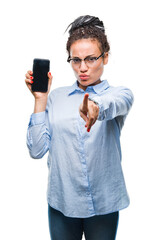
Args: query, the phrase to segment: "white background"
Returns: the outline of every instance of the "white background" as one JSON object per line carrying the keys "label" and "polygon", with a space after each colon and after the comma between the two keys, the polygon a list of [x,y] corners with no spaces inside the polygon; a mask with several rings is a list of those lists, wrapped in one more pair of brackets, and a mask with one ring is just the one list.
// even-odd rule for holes
{"label": "white background", "polygon": [[32,62],[34,57],[47,58],[51,59],[51,72],[54,77],[52,89],[61,86],[74,84],[75,78],[69,65],[66,61],[67,57],[65,46],[68,35],[63,33],[67,27],[77,16],[88,14],[97,16],[104,22],[111,49],[111,55],[102,78],[108,80],[110,84],[115,86],[122,85],[129,87],[135,95],[135,102],[126,121],[121,135],[122,155],[122,165],[131,202],[129,208],[121,211],[118,231],[117,240],[159,239],[158,226],[159,202],[159,177],[158,136],[159,132],[158,123],[159,118],[158,97],[158,91],[159,71],[158,67],[159,51],[159,43],[158,24],[159,20],[157,0],[146,1],[138,0],[111,0],[91,1],[87,0],[69,1],[30,0],[26,1],[14,0],[7,0],[0,5],[0,29],[1,33],[0,42],[0,75],[1,79],[0,98],[0,108],[1,112],[0,123],[1,148],[0,171],[0,239],[5,240],[13,239],[20,240],[42,240],[49,239],[46,196],[47,182],[47,156],[40,160],[34,160],[30,158],[26,145],[26,131],[30,116],[33,110],[34,101],[24,82],[26,71],[32,68]]}

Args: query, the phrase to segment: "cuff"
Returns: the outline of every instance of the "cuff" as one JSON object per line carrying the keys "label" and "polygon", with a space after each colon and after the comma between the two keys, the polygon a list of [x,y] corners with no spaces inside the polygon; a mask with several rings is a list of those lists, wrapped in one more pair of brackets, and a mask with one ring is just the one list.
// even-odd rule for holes
{"label": "cuff", "polygon": [[34,113],[32,114],[30,118],[29,126],[32,126],[44,123],[45,121],[45,111],[42,111],[44,112]]}

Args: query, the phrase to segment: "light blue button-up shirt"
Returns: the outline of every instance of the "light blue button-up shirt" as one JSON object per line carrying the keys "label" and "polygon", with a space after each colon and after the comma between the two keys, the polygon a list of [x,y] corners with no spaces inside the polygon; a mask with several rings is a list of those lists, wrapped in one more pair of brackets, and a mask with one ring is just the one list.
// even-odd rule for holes
{"label": "light blue button-up shirt", "polygon": [[[70,86],[57,88],[50,93],[47,104],[46,111],[38,113],[32,114],[29,125],[27,135],[27,144],[31,157],[36,158],[42,158],[49,150],[48,161],[48,167],[49,171],[48,184],[47,199],[50,206],[60,211],[66,216],[84,218],[96,215],[102,215],[121,210],[129,205],[129,199],[122,170],[121,161],[120,133],[126,117],[133,103],[133,94],[128,88],[122,87],[115,87],[109,86],[108,82],[105,80],[94,86],[88,86],[86,90],[79,88],[77,82]],[[97,121],[92,127],[89,133],[85,127],[85,121],[80,117],[79,110],[79,106],[82,102],[86,92],[89,93],[90,98],[98,102],[100,111]]]}

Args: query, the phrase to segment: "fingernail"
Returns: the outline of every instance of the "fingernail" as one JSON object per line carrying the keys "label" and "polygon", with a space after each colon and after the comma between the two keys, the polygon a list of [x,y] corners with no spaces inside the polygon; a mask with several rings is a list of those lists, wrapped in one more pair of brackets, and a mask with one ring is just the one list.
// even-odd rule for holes
{"label": "fingernail", "polygon": [[90,129],[87,129],[87,132],[90,132]]}
{"label": "fingernail", "polygon": [[87,125],[84,126],[87,127]]}
{"label": "fingernail", "polygon": [[51,72],[49,72],[50,77],[51,76]]}
{"label": "fingernail", "polygon": [[30,77],[31,81],[33,78],[31,75]]}
{"label": "fingernail", "polygon": [[30,81],[31,85],[33,82],[34,81]]}

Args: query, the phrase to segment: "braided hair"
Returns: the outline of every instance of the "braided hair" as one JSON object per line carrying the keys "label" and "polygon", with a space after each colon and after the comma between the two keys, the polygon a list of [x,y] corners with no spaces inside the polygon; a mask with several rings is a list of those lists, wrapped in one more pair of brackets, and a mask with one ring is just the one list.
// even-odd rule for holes
{"label": "braided hair", "polygon": [[97,39],[100,44],[100,48],[101,52],[108,52],[110,49],[109,42],[108,44],[106,33],[105,35],[105,30],[103,22],[98,19],[100,18],[88,15],[84,15],[79,17],[67,27],[66,32],[69,28],[69,36],[66,47],[67,50],[69,55],[70,55],[70,48],[73,43],[78,40],[83,39]]}

